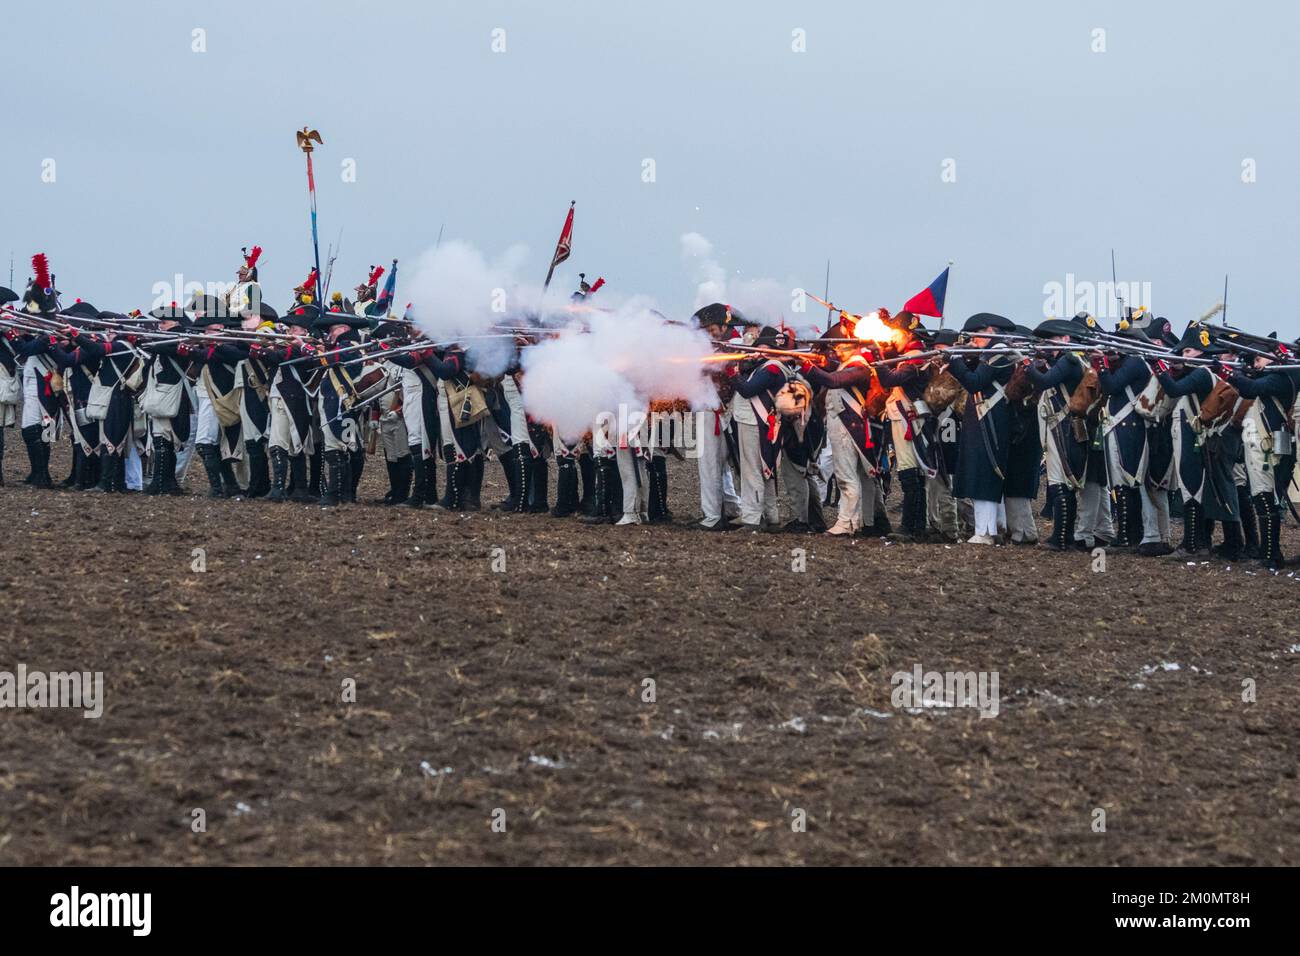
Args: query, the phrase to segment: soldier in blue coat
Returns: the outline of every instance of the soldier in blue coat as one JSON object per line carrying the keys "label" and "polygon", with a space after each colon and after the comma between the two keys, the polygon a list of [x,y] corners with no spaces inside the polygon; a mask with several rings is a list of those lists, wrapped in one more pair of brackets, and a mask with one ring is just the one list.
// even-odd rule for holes
{"label": "soldier in blue coat", "polygon": [[[1166,395],[1177,401],[1170,416],[1174,462],[1174,481],[1181,498],[1183,513],[1183,538],[1173,556],[1182,559],[1203,554],[1210,547],[1208,522],[1218,521],[1223,524],[1224,541],[1218,552],[1233,561],[1241,556],[1243,544],[1239,501],[1232,474],[1234,463],[1240,452],[1239,430],[1217,426],[1203,426],[1199,420],[1200,407],[1219,379],[1208,366],[1174,362],[1167,368],[1163,362],[1156,364],[1156,375]],[[1195,359],[1216,355],[1221,351],[1206,337],[1202,340],[1198,326],[1191,324],[1174,348],[1180,357]]]}
{"label": "soldier in blue coat", "polygon": [[1260,527],[1259,533],[1263,565],[1270,570],[1280,570],[1285,564],[1280,545],[1282,506],[1293,474],[1296,458],[1293,436],[1290,430],[1290,414],[1297,397],[1297,381],[1292,371],[1272,368],[1274,358],[1255,354],[1252,366],[1227,379],[1243,398],[1254,399],[1243,423],[1243,439],[1246,468],[1252,502]]}
{"label": "soldier in blue coat", "polygon": [[998,533],[1000,512],[1009,459],[1011,412],[1005,391],[1018,359],[1018,355],[989,336],[1014,332],[1015,324],[1007,318],[991,313],[979,313],[968,319],[963,328],[972,346],[989,350],[986,356],[946,355],[949,370],[968,393],[958,451],[958,458],[953,490],[954,498],[971,498],[974,508],[975,529],[969,544],[994,544]]}

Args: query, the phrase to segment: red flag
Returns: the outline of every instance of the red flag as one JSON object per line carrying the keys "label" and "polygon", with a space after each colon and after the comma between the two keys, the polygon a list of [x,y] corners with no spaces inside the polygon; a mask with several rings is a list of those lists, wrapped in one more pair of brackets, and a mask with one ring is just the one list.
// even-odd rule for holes
{"label": "red flag", "polygon": [[575,201],[571,201],[570,207],[547,274],[544,289],[548,287],[552,278],[555,267],[569,258],[571,251]]}
{"label": "red flag", "polygon": [[903,310],[919,315],[942,317],[946,296],[946,289],[950,268],[946,268],[925,290],[911,298],[903,305]]}

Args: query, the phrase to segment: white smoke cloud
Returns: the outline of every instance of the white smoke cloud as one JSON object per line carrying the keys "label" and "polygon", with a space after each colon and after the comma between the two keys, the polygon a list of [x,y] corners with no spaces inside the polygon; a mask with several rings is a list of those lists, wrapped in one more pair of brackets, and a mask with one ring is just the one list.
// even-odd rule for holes
{"label": "white smoke cloud", "polygon": [[[710,407],[717,397],[701,359],[714,353],[708,336],[692,326],[673,324],[647,298],[603,289],[588,302],[575,306],[557,285],[543,297],[540,283],[522,279],[528,250],[516,245],[492,260],[470,244],[454,239],[420,255],[407,286],[412,321],[435,342],[459,342],[467,348],[469,368],[491,376],[503,372],[516,353],[512,336],[489,338],[500,327],[549,327],[563,331],[521,351],[523,401],[532,418],[554,425],[566,442],[580,439],[604,413],[618,416],[621,406],[632,412],[644,412],[652,399],[685,399],[694,408]],[[712,257],[712,245],[701,235],[682,236],[683,252],[695,253],[704,280],[724,291],[727,285],[724,270]],[[699,302],[726,301],[719,295]],[[738,283],[743,294],[752,284]]]}
{"label": "white smoke cloud", "polygon": [[814,320],[805,313],[793,313],[794,298],[793,285],[768,278],[743,278],[739,272],[731,276],[715,256],[713,242],[697,232],[687,232],[680,237],[681,252],[691,277],[697,284],[692,308],[697,309],[716,302],[728,304],[748,318],[770,325],[784,324],[801,331],[811,330]]}
{"label": "white smoke cloud", "polygon": [[466,336],[486,334],[494,324],[509,321],[524,310],[525,304],[540,302],[540,286],[530,287],[520,280],[519,275],[529,252],[523,245],[512,246],[496,260],[489,261],[477,248],[462,240],[451,240],[423,253],[417,261],[407,285],[407,295],[411,304],[410,318],[434,341],[458,340]]}
{"label": "white smoke cloud", "polygon": [[491,376],[503,372],[514,354],[513,338],[497,332],[497,326],[532,326],[566,321],[567,294],[553,287],[544,297],[541,283],[522,279],[529,253],[524,245],[513,245],[496,259],[490,259],[470,243],[453,239],[425,252],[417,259],[407,290],[411,306],[409,316],[433,342],[458,342],[466,347],[469,368]]}
{"label": "white smoke cloud", "polygon": [[532,417],[551,423],[564,440],[572,443],[583,436],[603,413],[618,416],[622,405],[629,413],[646,411],[651,399],[683,398],[694,408],[704,408],[716,400],[716,393],[705,374],[707,366],[699,360],[714,353],[707,335],[694,327],[670,323],[643,300],[635,299],[611,311],[585,313],[586,331],[575,325],[556,337],[524,351],[522,392],[525,408]]}

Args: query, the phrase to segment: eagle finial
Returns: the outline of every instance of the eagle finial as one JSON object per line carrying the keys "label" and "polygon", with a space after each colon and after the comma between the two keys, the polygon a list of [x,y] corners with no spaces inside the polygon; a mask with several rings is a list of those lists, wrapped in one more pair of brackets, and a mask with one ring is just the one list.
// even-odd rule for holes
{"label": "eagle finial", "polygon": [[296,131],[296,139],[298,147],[305,153],[310,153],[314,148],[312,144],[323,145],[321,137],[317,130],[304,126],[302,130]]}

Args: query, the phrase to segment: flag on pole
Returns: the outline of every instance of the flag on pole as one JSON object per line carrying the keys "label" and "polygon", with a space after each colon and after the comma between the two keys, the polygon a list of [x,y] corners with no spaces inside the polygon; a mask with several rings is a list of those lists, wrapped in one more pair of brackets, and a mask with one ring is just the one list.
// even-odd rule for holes
{"label": "flag on pole", "polygon": [[950,267],[946,267],[943,271],[926,289],[909,299],[903,306],[903,310],[919,315],[942,317],[946,295],[946,289]]}
{"label": "flag on pole", "polygon": [[571,201],[570,207],[550,265],[544,285],[544,290],[549,287],[555,267],[569,258],[571,251],[575,201]]}
{"label": "flag on pole", "polygon": [[391,308],[395,294],[395,287],[398,262],[394,259],[383,290],[376,302],[376,314],[381,316],[387,315]]}

